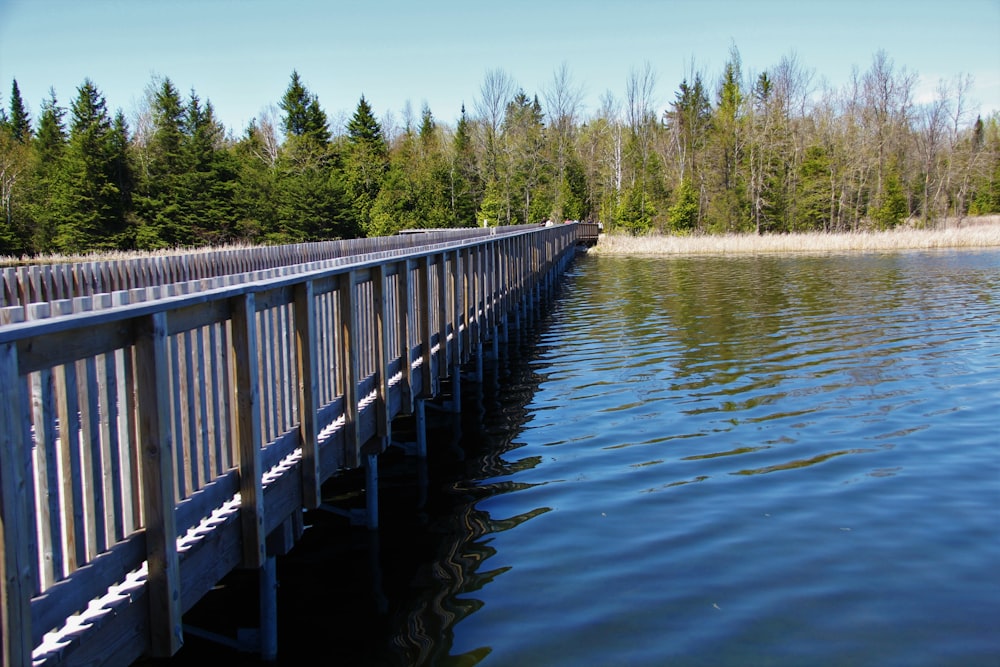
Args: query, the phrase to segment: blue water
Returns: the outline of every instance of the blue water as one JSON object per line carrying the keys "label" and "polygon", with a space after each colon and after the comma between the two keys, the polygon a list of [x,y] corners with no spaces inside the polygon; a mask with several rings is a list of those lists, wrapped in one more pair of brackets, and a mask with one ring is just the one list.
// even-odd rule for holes
{"label": "blue water", "polygon": [[553,308],[496,365],[486,364],[488,382],[479,390],[465,389],[461,424],[434,426],[429,484],[415,491],[412,462],[386,462],[383,512],[387,518],[379,535],[349,538],[317,521],[283,569],[286,608],[281,647],[293,653],[310,637],[324,664],[547,666],[725,666],[729,665],[1000,666],[1000,251],[964,251],[650,259],[581,256],[573,265]]}
{"label": "blue water", "polygon": [[494,521],[532,517],[481,538],[495,553],[480,566],[501,573],[481,589],[460,592],[483,606],[453,627],[452,656],[488,646],[487,665],[1000,665],[1000,253],[964,251],[800,257],[661,259],[590,258],[579,262],[537,345],[533,366],[540,378],[502,473],[476,481],[493,492],[475,505]]}

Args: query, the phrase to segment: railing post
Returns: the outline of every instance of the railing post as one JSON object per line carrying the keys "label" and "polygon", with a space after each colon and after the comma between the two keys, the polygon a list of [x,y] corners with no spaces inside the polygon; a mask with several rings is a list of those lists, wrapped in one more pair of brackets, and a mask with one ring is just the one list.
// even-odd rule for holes
{"label": "railing post", "polygon": [[437,267],[438,305],[438,336],[439,347],[438,378],[447,377],[450,371],[451,347],[447,337],[448,324],[450,319],[448,306],[451,299],[451,293],[446,265],[448,253],[443,252],[438,255]]}
{"label": "railing post", "polygon": [[318,439],[316,420],[319,407],[318,376],[316,353],[315,349],[317,344],[315,307],[313,285],[311,279],[295,286],[294,308],[296,351],[299,387],[300,443],[302,454],[303,501],[306,508],[311,509],[318,507],[321,501],[321,474],[319,462]]}
{"label": "railing post", "polygon": [[398,330],[398,346],[401,356],[401,376],[400,385],[402,412],[408,414],[413,412],[412,369],[412,364],[410,342],[411,332],[415,330],[415,317],[410,285],[411,260],[405,259],[399,263],[397,271],[397,301],[400,319]]}
{"label": "railing post", "polygon": [[419,259],[419,286],[418,307],[420,311],[420,340],[422,360],[421,371],[422,384],[419,394],[420,398],[427,398],[436,394],[437,376],[432,370],[433,361],[434,357],[432,353],[431,288],[430,261],[429,256],[425,255]]}
{"label": "railing post", "polygon": [[0,571],[3,586],[0,607],[2,659],[4,666],[18,667],[31,664],[33,647],[30,602],[35,586],[32,558],[35,542],[33,502],[34,493],[31,481],[31,451],[29,445],[27,411],[23,404],[23,380],[19,378],[16,343],[0,344],[0,422],[6,426],[0,431],[0,544],[2,548]]}
{"label": "railing post", "polygon": [[359,361],[360,350],[359,325],[355,292],[355,271],[349,271],[338,276],[341,347],[344,361],[340,364],[343,379],[345,426],[345,465],[350,468],[356,468],[360,465],[361,433],[358,422],[358,411],[357,386],[360,374]]}
{"label": "railing post", "polygon": [[391,436],[391,428],[388,403],[389,393],[388,360],[389,341],[388,312],[388,302],[385,291],[385,284],[387,277],[384,264],[380,264],[371,271],[373,307],[375,319],[375,334],[377,385],[376,412],[376,435],[380,439],[379,452],[384,451]]}
{"label": "railing post", "polygon": [[137,323],[135,358],[137,425],[142,456],[141,460],[147,557],[151,652],[154,657],[171,657],[183,643],[180,574],[176,542],[176,533],[172,434],[170,428],[170,417],[167,345],[167,320],[165,312],[158,312],[143,318]]}
{"label": "railing post", "polygon": [[262,431],[258,366],[258,348],[255,295],[251,292],[236,299],[233,305],[232,322],[232,341],[233,385],[235,392],[235,430],[239,455],[243,565],[248,568],[258,568],[263,565],[266,557],[261,459]]}

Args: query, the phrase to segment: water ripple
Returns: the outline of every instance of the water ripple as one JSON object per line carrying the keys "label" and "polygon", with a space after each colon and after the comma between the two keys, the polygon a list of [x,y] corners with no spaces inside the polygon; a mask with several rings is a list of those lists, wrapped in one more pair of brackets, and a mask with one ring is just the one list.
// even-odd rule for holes
{"label": "water ripple", "polygon": [[497,560],[509,568],[475,593],[484,606],[456,625],[453,652],[490,645],[495,664],[900,665],[982,664],[1000,654],[995,624],[1000,615],[1000,582],[993,571],[1000,556],[1000,457],[996,446],[1000,425],[1000,254],[996,251],[939,252],[788,257],[637,259],[586,257],[575,267],[560,304],[542,332],[531,366],[539,381],[513,445],[526,464],[497,479],[484,474],[479,509],[517,521],[489,538]]}

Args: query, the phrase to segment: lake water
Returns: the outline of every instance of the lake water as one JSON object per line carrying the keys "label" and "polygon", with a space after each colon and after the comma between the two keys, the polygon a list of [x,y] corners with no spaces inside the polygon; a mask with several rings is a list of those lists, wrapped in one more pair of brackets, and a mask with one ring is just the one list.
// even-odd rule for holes
{"label": "lake water", "polygon": [[[424,485],[413,460],[386,454],[382,469],[382,527],[377,535],[317,512],[299,547],[279,564],[279,655],[281,664],[543,666],[997,666],[1000,661],[1000,250],[656,259],[578,256],[547,315],[487,369],[484,387],[464,387],[461,421],[435,420]],[[177,659],[210,650],[194,638]],[[351,477],[334,501],[352,503]]]}

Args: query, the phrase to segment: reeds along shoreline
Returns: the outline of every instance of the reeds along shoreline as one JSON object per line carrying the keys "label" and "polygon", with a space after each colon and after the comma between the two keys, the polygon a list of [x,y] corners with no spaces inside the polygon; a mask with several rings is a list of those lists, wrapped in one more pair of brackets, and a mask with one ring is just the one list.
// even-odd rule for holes
{"label": "reeds along shoreline", "polygon": [[1000,247],[1000,217],[992,216],[996,219],[968,222],[960,226],[953,226],[937,229],[919,229],[905,228],[886,231],[871,231],[847,233],[815,233],[760,235],[753,234],[672,236],[666,235],[633,236],[614,234],[603,234],[596,245],[590,249],[591,253],[609,255],[667,255],[779,253],[918,250],[925,249]]}

